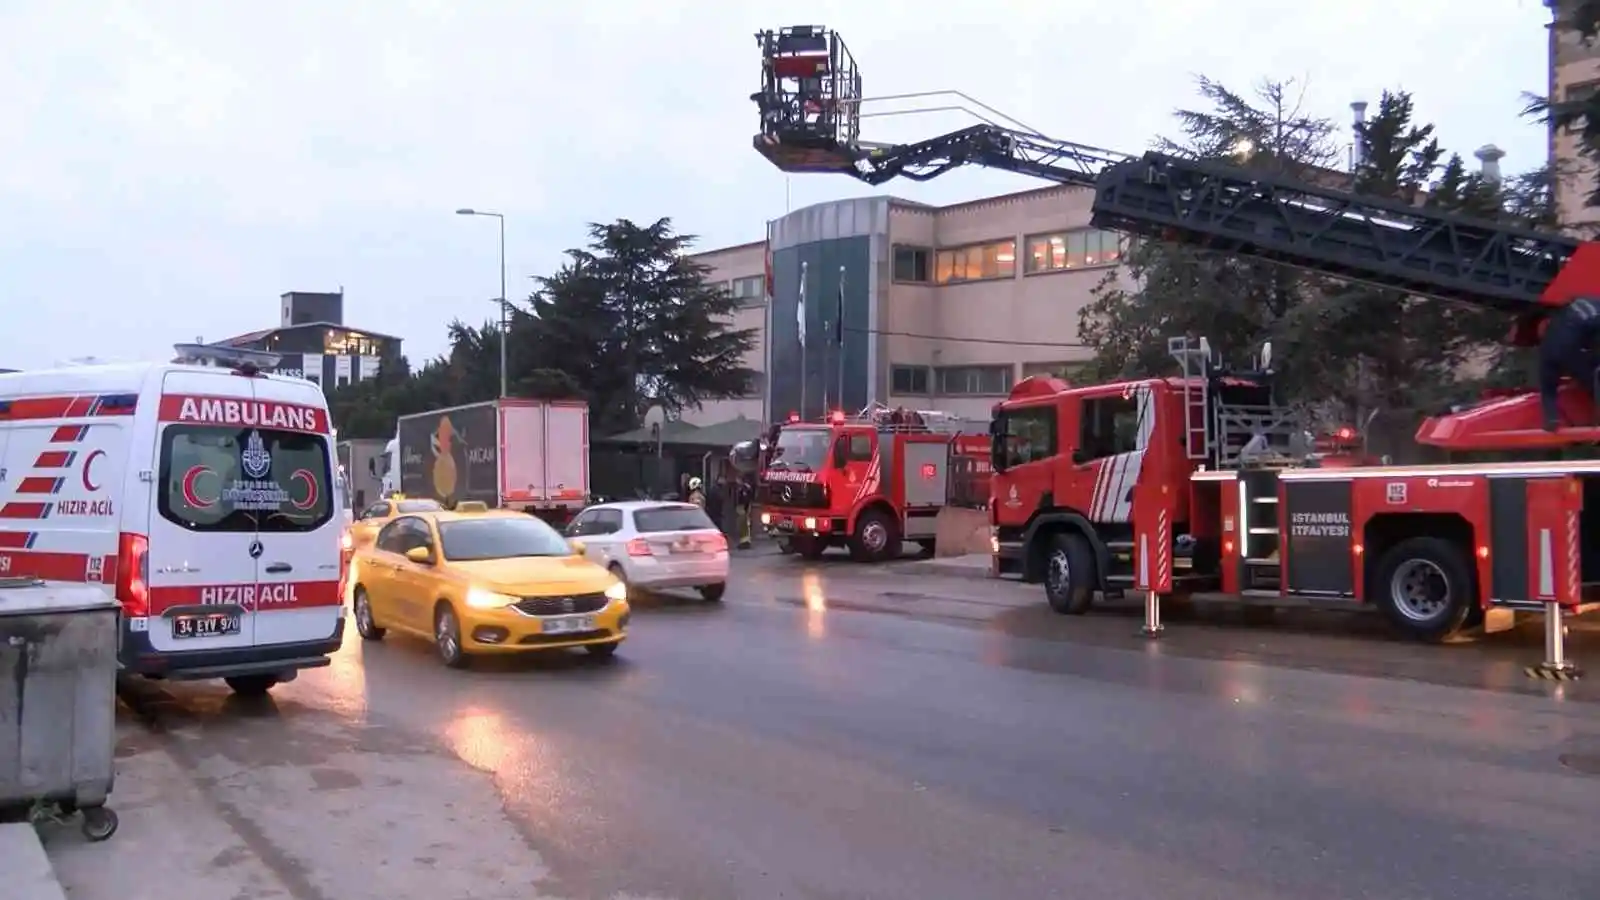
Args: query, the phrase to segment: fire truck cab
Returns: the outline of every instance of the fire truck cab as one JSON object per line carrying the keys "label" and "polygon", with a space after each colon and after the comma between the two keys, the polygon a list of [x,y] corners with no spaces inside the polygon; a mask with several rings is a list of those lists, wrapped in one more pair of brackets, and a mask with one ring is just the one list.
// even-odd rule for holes
{"label": "fire truck cab", "polygon": [[1148,490],[1166,495],[1180,568],[1186,568],[1197,557],[1215,556],[1218,548],[1190,539],[1190,480],[1196,469],[1245,467],[1253,460],[1306,454],[1313,448],[1288,411],[1275,403],[1270,385],[1270,345],[1249,370],[1229,370],[1218,365],[1207,342],[1174,337],[1167,348],[1183,369],[1181,376],[1077,387],[1047,376],[1023,379],[995,409],[991,429],[994,476],[990,511],[996,574],[1020,574],[1025,581],[1045,583],[1048,603],[1060,613],[1082,613],[1098,590],[1115,596],[1135,583],[1133,526],[1136,496]]}
{"label": "fire truck cab", "polygon": [[852,417],[838,411],[822,422],[803,422],[796,417],[773,429],[757,491],[763,529],[787,542],[800,555],[814,560],[831,546],[846,546],[857,561],[878,561],[898,558],[904,542],[913,541],[929,554],[935,550],[937,514],[949,504],[982,507],[989,495],[989,442],[986,423],[962,420],[940,412],[874,408]]}

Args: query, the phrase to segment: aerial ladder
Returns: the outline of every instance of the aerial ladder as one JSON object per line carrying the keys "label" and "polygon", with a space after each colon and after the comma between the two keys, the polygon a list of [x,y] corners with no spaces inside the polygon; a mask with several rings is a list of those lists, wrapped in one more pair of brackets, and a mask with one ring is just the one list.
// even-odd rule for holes
{"label": "aerial ladder", "polygon": [[[1094,189],[1091,225],[1132,235],[1265,260],[1401,292],[1501,311],[1516,317],[1538,315],[1581,296],[1600,297],[1600,244],[1263,173],[1236,165],[1158,152],[1126,155],[989,121],[908,145],[861,141],[862,75],[838,33],[821,26],[792,26],[756,35],[763,54],[762,89],[751,97],[761,110],[760,130],[753,147],[782,171],[842,173],[874,186],[899,177],[924,182],[963,166],[981,166]],[[1578,426],[1545,432],[1534,394],[1499,399],[1461,413],[1428,419],[1417,433],[1418,442],[1455,450],[1534,448],[1600,442],[1590,391],[1567,384],[1561,398],[1564,420]]]}

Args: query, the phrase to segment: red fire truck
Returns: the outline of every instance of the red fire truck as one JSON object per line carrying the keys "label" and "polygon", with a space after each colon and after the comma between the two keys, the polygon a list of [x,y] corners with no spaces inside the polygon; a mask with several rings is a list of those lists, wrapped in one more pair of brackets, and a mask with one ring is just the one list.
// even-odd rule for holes
{"label": "red fire truck", "polygon": [[771,434],[757,492],[763,527],[805,558],[816,559],[829,547],[845,546],[858,561],[879,561],[898,558],[904,541],[916,542],[928,554],[935,550],[937,514],[950,503],[983,507],[989,495],[988,422],[965,421],[939,412],[876,408],[851,417],[837,411],[823,422],[803,422],[795,415]]}
{"label": "red fire truck", "polygon": [[[1052,607],[1082,613],[1098,593],[1132,589],[1145,596],[1147,634],[1160,632],[1160,596],[1180,593],[1381,607],[1398,627],[1420,639],[1441,640],[1486,609],[1544,611],[1546,660],[1529,674],[1564,679],[1577,671],[1565,657],[1563,619],[1600,588],[1600,464],[1594,459],[1439,466],[1323,466],[1292,442],[1300,432],[1272,401],[1268,371],[1227,372],[1204,344],[1179,338],[1170,346],[1182,369],[1177,377],[1081,388],[1039,379],[1024,380],[996,412],[992,435],[997,451],[991,512],[997,560],[1044,584]],[[836,33],[811,25],[762,32],[763,78],[756,150],[786,172],[841,172],[872,185],[903,176],[923,181],[965,164],[992,167],[1093,190],[1092,224],[1099,228],[1281,263],[1380,287],[1405,298],[1424,296],[1498,310],[1526,324],[1580,296],[1600,296],[1600,244],[1442,212],[1222,163],[1152,152],[1130,156],[985,123],[909,145],[869,144],[860,140],[859,103],[829,103],[846,84],[849,96],[862,97],[860,73]],[[1535,394],[1497,398],[1427,420],[1417,441],[1454,451],[1544,451],[1600,444],[1592,386],[1568,384],[1562,388],[1563,428],[1546,432]]]}

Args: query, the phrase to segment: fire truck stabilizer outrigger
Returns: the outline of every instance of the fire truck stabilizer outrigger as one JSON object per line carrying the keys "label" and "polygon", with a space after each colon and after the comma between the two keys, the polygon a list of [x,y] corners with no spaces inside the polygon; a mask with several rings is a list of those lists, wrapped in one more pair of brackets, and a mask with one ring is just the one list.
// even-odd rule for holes
{"label": "fire truck stabilizer outrigger", "polygon": [[[1146,635],[1162,632],[1160,597],[1175,595],[1380,607],[1401,630],[1420,639],[1440,642],[1488,611],[1536,610],[1544,613],[1545,661],[1527,674],[1560,681],[1580,674],[1565,652],[1564,617],[1600,596],[1600,460],[1416,466],[1308,465],[1294,444],[1301,431],[1271,397],[1269,349],[1249,371],[1229,372],[1204,342],[1174,337],[1168,348],[1181,367],[1179,376],[1077,388],[1049,378],[1025,378],[996,409],[991,428],[995,468],[990,505],[996,563],[1044,585],[1051,606],[1062,613],[1084,613],[1098,593],[1144,595]],[[756,35],[764,57],[757,150],[785,172],[837,172],[877,185],[899,176],[925,181],[962,165],[979,165],[1094,189],[1093,226],[1267,260],[1398,291],[1527,316],[1600,294],[1600,244],[1416,207],[1222,164],[1153,152],[1134,157],[986,123],[906,146],[860,141],[861,76],[838,34],[818,26],[795,26]],[[1600,443],[1600,427],[1589,423],[1545,431],[1536,394],[1496,398],[1424,421],[1417,442],[1454,451],[1538,451]],[[1596,406],[1589,386],[1567,382],[1559,395],[1564,422],[1595,423]]]}
{"label": "fire truck stabilizer outrigger", "polygon": [[829,547],[844,546],[859,561],[876,562],[899,558],[904,542],[917,542],[927,555],[935,551],[937,514],[949,505],[985,506],[989,497],[989,423],[965,421],[939,412],[875,407],[850,417],[838,410],[821,422],[802,422],[796,414],[769,435],[757,493],[763,527],[808,560],[820,557]]}

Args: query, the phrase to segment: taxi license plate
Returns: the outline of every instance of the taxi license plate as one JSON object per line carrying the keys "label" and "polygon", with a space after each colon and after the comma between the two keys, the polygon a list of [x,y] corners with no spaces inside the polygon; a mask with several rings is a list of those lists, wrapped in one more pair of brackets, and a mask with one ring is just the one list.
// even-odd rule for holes
{"label": "taxi license plate", "polygon": [[596,618],[591,615],[581,615],[546,619],[542,623],[541,629],[543,634],[569,634],[596,630]]}
{"label": "taxi license plate", "polygon": [[241,616],[235,612],[231,614],[218,614],[178,616],[172,620],[172,636],[176,639],[181,639],[238,635],[241,630]]}

